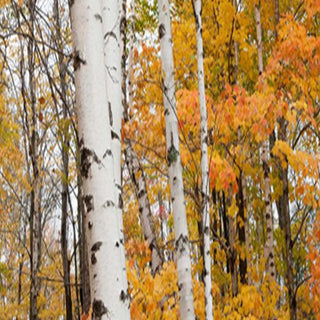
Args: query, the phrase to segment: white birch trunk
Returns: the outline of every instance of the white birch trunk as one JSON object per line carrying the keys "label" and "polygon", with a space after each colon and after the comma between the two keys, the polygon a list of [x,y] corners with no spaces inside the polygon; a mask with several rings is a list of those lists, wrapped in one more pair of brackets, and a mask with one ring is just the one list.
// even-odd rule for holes
{"label": "white birch trunk", "polygon": [[137,156],[132,147],[131,143],[128,141],[125,152],[127,165],[131,179],[134,185],[135,193],[137,198],[139,209],[141,223],[144,237],[148,242],[151,253],[151,259],[152,273],[155,274],[160,268],[162,264],[163,260],[160,254],[159,248],[157,243],[154,223],[149,201],[144,173],[142,170],[141,165]]}
{"label": "white birch trunk", "polygon": [[74,47],[74,59],[76,94],[79,130],[81,165],[81,173],[83,180],[83,190],[84,212],[87,229],[88,247],[90,258],[90,279],[93,319],[97,320],[112,319],[130,319],[126,289],[123,285],[123,275],[119,223],[116,206],[117,201],[114,180],[113,154],[111,148],[111,132],[109,120],[108,105],[104,67],[102,20],[100,0],[78,0],[71,3],[71,12]]}
{"label": "white birch trunk", "polygon": [[135,29],[135,0],[131,0],[131,18],[129,40],[129,48],[128,69],[128,84],[129,82],[128,91],[128,99],[129,97],[128,104],[128,113],[132,112],[133,108],[133,82],[132,84],[133,78],[133,66],[134,50],[135,33],[134,35]]}
{"label": "white birch trunk", "polygon": [[212,290],[211,273],[210,235],[210,226],[209,203],[209,178],[208,155],[208,140],[207,117],[207,113],[205,97],[204,69],[203,60],[203,50],[202,27],[202,20],[201,16],[202,8],[202,0],[194,0],[193,5],[196,27],[197,51],[198,82],[199,97],[201,128],[201,183],[202,205],[203,232],[204,270],[205,304],[206,320],[213,320]]}
{"label": "white birch trunk", "polygon": [[[120,35],[121,17],[121,8],[119,0],[101,0],[102,10],[103,31],[104,45],[105,71],[109,118],[111,130],[111,146],[114,162],[114,180],[116,192],[116,200],[115,204],[119,221],[120,233],[120,246],[122,262],[121,267],[123,271],[123,287],[125,292],[127,292],[127,286],[126,267],[123,229],[122,202],[121,164],[121,131],[123,108],[122,82],[121,53],[121,39]],[[129,317],[129,309],[126,316]]]}
{"label": "white birch trunk", "polygon": [[182,170],[179,147],[179,138],[177,114],[175,96],[175,89],[173,61],[170,16],[170,9],[168,0],[158,0],[159,20],[159,32],[161,51],[162,70],[163,80],[164,107],[165,111],[166,135],[167,153],[169,177],[171,190],[171,199],[173,211],[175,234],[175,243],[178,273],[178,283],[180,298],[180,313],[183,320],[195,319],[193,301],[193,297],[190,254],[190,245],[188,233],[183,185]]}
{"label": "white birch trunk", "polygon": [[[271,278],[275,279],[275,271],[274,254],[273,241],[274,243],[273,234],[273,217],[271,197],[271,193],[269,171],[268,159],[269,149],[269,143],[268,139],[264,139],[262,146],[262,156],[261,154],[263,169],[263,178],[265,202],[266,239],[264,246],[264,257],[266,260],[266,271]],[[262,38],[261,16],[260,11],[260,0],[258,5],[257,3],[254,8],[255,12],[256,27],[257,35],[258,58],[258,62],[259,74],[261,75],[263,71]]]}

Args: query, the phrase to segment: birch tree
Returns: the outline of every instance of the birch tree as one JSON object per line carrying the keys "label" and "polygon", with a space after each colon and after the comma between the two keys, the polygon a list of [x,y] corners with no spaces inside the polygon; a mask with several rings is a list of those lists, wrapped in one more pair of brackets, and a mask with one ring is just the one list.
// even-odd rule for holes
{"label": "birch tree", "polygon": [[132,183],[133,183],[136,196],[138,203],[141,223],[144,237],[148,242],[151,253],[151,261],[152,273],[155,274],[160,268],[163,262],[163,258],[160,253],[159,247],[157,243],[155,225],[154,223],[147,191],[147,186],[145,176],[140,163],[139,159],[132,146],[130,141],[129,141],[126,148],[125,153],[126,162]]}
{"label": "birch tree", "polygon": [[103,42],[103,20],[100,0],[79,0],[71,3],[71,12],[74,46],[74,59],[76,94],[79,128],[81,167],[81,173],[83,180],[83,198],[85,206],[84,212],[87,229],[88,247],[90,258],[90,279],[93,319],[130,319],[122,264],[123,263],[119,225],[119,220],[117,206],[118,201],[114,181],[114,166],[110,124],[108,103],[104,67]]}
{"label": "birch tree", "polygon": [[[122,262],[123,278],[123,287],[127,292],[127,285],[125,259],[125,254],[123,230],[122,203],[121,169],[121,131],[123,104],[122,88],[121,49],[120,27],[121,25],[121,9],[119,0],[101,0],[102,8],[103,29],[104,41],[105,74],[107,90],[107,102],[109,115],[109,119],[111,131],[111,148],[114,160],[114,179],[116,194],[116,201],[115,203],[119,222],[120,232],[120,246]],[[126,316],[129,317],[129,310]]]}
{"label": "birch tree", "polygon": [[[265,210],[266,232],[266,238],[264,246],[264,257],[266,260],[266,271],[270,276],[271,278],[275,279],[275,265],[274,261],[273,236],[273,217],[271,197],[270,177],[269,176],[270,172],[268,162],[268,155],[270,152],[269,142],[268,139],[264,139],[262,147],[262,155],[263,175]],[[262,30],[261,21],[260,4],[260,0],[259,3],[255,5],[254,9],[255,11],[256,29],[257,33],[258,60],[258,67],[260,76],[263,72],[263,62],[262,39]]]}
{"label": "birch tree", "polygon": [[191,319],[195,319],[193,301],[192,279],[191,274],[190,247],[188,232],[183,184],[181,158],[180,159],[179,139],[178,124],[175,95],[175,88],[172,47],[170,13],[170,9],[168,0],[158,0],[159,20],[159,32],[161,52],[162,72],[162,87],[164,98],[165,126],[166,126],[166,139],[167,157],[173,214],[175,233],[175,245],[177,257],[178,280],[178,284],[180,296],[180,309],[181,319],[187,320]]}
{"label": "birch tree", "polygon": [[202,23],[202,19],[201,15],[202,11],[202,0],[194,0],[192,1],[196,25],[197,55],[198,79],[199,100],[201,125],[200,132],[201,130],[201,190],[202,200],[203,238],[203,247],[204,270],[205,302],[206,320],[213,319],[212,291],[211,274],[211,265],[210,242],[210,226],[209,203],[209,177],[208,154],[208,138],[207,117],[207,113],[205,95],[204,70],[203,57]]}

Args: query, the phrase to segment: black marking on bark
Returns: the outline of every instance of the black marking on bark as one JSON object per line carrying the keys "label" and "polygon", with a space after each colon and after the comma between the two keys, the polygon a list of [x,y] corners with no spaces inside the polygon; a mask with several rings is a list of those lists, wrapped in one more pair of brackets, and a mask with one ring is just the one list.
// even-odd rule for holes
{"label": "black marking on bark", "polygon": [[120,32],[121,34],[125,34],[126,30],[126,28],[127,22],[125,17],[123,16],[122,15],[120,22]]}
{"label": "black marking on bark", "polygon": [[111,128],[113,125],[113,116],[112,111],[111,102],[108,102],[109,116],[109,121]]}
{"label": "black marking on bark", "polygon": [[98,300],[94,299],[92,306],[93,315],[95,320],[101,320],[103,315],[108,314],[109,312],[107,308],[105,307],[104,303],[100,300]]}
{"label": "black marking on bark", "polygon": [[102,16],[99,14],[95,14],[94,17],[102,23],[103,21],[102,20]]}
{"label": "black marking on bark", "polygon": [[165,109],[165,114],[164,112],[165,116],[168,115],[169,115],[169,110],[167,109]]}
{"label": "black marking on bark", "polygon": [[123,200],[121,194],[119,194],[118,205],[120,209],[123,209]]}
{"label": "black marking on bark", "polygon": [[107,200],[103,205],[104,208],[111,207],[115,207],[115,205],[113,201],[109,200]]}
{"label": "black marking on bark", "polygon": [[268,212],[266,215],[266,219],[270,219],[271,217],[271,216]]}
{"label": "black marking on bark", "polygon": [[123,302],[125,302],[128,297],[128,295],[123,291],[125,290],[121,290],[120,296],[120,300]]}
{"label": "black marking on bark", "polygon": [[183,287],[183,284],[181,282],[178,286],[179,291],[181,291]]}
{"label": "black marking on bark", "polygon": [[[177,239],[175,243],[176,249],[179,249],[180,247],[180,252],[183,252],[185,250],[185,246],[188,245],[189,241],[188,236],[186,235],[180,234],[179,238]],[[182,243],[182,244],[180,243],[181,241]]]}
{"label": "black marking on bark", "polygon": [[96,162],[97,164],[101,164],[101,162],[100,160],[95,153],[95,152],[85,147],[82,147],[80,151],[80,155],[81,169],[80,167],[81,174],[83,177],[88,178],[89,176],[89,170],[92,164],[92,162]]}
{"label": "black marking on bark", "polygon": [[171,164],[176,162],[178,158],[179,153],[176,148],[175,148],[173,144],[172,144],[168,150],[168,157],[167,155],[168,166],[172,165]]}
{"label": "black marking on bark", "polygon": [[107,32],[104,36],[105,41],[108,37],[113,37],[116,41],[117,39],[116,35],[113,31],[109,31],[111,32]]}
{"label": "black marking on bark", "polygon": [[117,248],[120,246],[119,242],[117,241],[115,245]]}
{"label": "black marking on bark", "polygon": [[166,31],[165,28],[164,24],[160,24],[159,29],[159,39],[161,40],[163,36],[165,36]]}
{"label": "black marking on bark", "polygon": [[171,200],[172,202],[172,204],[175,200],[175,199],[173,196]]}
{"label": "black marking on bark", "polygon": [[95,275],[92,277],[96,278],[97,276],[97,274],[93,274]]}
{"label": "black marking on bark", "polygon": [[97,242],[92,246],[91,251],[94,252],[98,252],[96,251],[100,250],[101,245],[102,247],[102,243],[103,242],[99,241]]}
{"label": "black marking on bark", "polygon": [[209,228],[206,226],[204,229],[204,233],[205,235],[209,235]]}
{"label": "black marking on bark", "polygon": [[111,130],[111,137],[112,139],[116,139],[120,141],[120,137],[119,136],[115,131]]}
{"label": "black marking on bark", "polygon": [[92,252],[91,257],[91,261],[92,265],[96,264],[97,263],[97,259],[94,252],[93,254]]}
{"label": "black marking on bark", "polygon": [[141,199],[146,193],[144,189],[143,189],[139,191],[138,195],[138,199]]}
{"label": "black marking on bark", "polygon": [[93,224],[90,220],[88,223],[88,229],[91,230],[93,226]]}
{"label": "black marking on bark", "polygon": [[81,64],[86,64],[86,61],[84,60],[80,57],[80,53],[79,50],[76,50],[73,56],[74,64],[74,71],[76,71],[80,68]]}
{"label": "black marking on bark", "polygon": [[269,175],[269,167],[267,161],[263,161],[263,168],[264,178],[267,179]]}
{"label": "black marking on bark", "polygon": [[84,201],[86,208],[86,212],[88,213],[93,210],[94,210],[94,205],[93,196],[91,195],[87,195],[84,197]]}
{"label": "black marking on bark", "polygon": [[195,20],[196,26],[196,30],[197,32],[200,26],[199,23],[199,18],[197,14],[195,14]]}
{"label": "black marking on bark", "polygon": [[177,149],[174,146],[173,132],[171,132],[171,145],[169,149],[168,150],[167,158],[168,164],[169,167],[171,164],[176,162],[178,158],[179,153]]}
{"label": "black marking on bark", "polygon": [[104,159],[108,156],[111,156],[112,155],[112,151],[109,149],[107,149],[103,155],[103,159]]}

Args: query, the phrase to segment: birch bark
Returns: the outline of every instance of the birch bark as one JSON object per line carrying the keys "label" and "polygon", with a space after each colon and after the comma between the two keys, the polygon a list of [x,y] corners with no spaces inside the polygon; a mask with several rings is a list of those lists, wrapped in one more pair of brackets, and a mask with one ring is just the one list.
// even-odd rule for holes
{"label": "birch bark", "polygon": [[[266,260],[266,271],[270,276],[271,278],[275,279],[275,270],[273,241],[273,217],[271,197],[270,177],[269,176],[270,172],[268,162],[268,155],[270,152],[269,143],[268,139],[263,141],[262,150],[262,156],[261,154],[263,169],[263,178],[265,201],[266,238],[264,246],[264,257]],[[263,71],[262,37],[261,15],[260,10],[260,0],[259,3],[254,5],[257,35],[258,58],[258,62],[259,74],[261,75]]]}
{"label": "birch bark", "polygon": [[205,312],[207,320],[213,319],[212,289],[211,276],[211,265],[210,242],[210,226],[209,203],[209,177],[208,154],[208,140],[207,117],[207,113],[205,97],[204,69],[203,60],[203,50],[202,27],[202,19],[201,15],[202,11],[202,0],[193,0],[193,7],[196,25],[197,56],[198,78],[199,103],[200,107],[201,131],[201,191],[202,197],[203,241],[204,251],[203,255],[204,263],[204,276],[205,298]]}
{"label": "birch bark", "polygon": [[177,255],[178,283],[180,298],[180,309],[181,319],[187,320],[191,319],[195,319],[193,301],[190,252],[190,245],[188,233],[184,194],[183,188],[182,169],[179,148],[179,137],[175,96],[175,89],[173,61],[170,15],[170,9],[168,0],[158,0],[159,20],[159,35],[160,39],[163,85],[166,132],[167,156],[169,176],[171,191],[171,199],[173,211],[175,234],[175,246]]}
{"label": "birch bark", "polygon": [[90,279],[93,320],[113,319],[125,320],[130,318],[127,300],[127,294],[123,278],[121,242],[118,217],[116,193],[114,181],[114,168],[108,105],[104,67],[102,18],[101,4],[100,0],[76,0],[71,5],[71,13],[74,48],[74,61],[76,94],[79,131],[81,167],[81,173],[83,180],[83,190],[84,212],[87,229],[88,245],[88,252],[90,256]]}
{"label": "birch bark", "polygon": [[128,141],[125,153],[127,166],[132,181],[134,185],[135,192],[138,202],[141,223],[144,236],[148,243],[151,253],[151,261],[152,273],[155,274],[160,268],[162,264],[163,260],[160,254],[159,248],[157,243],[154,223],[147,191],[147,187],[145,177],[143,172],[138,158],[132,147],[131,143]]}
{"label": "birch bark", "polygon": [[[121,54],[121,38],[120,34],[121,20],[121,5],[119,0],[101,0],[102,10],[103,31],[104,45],[105,71],[107,99],[110,125],[111,129],[111,146],[114,162],[114,179],[116,194],[116,202],[115,202],[117,214],[119,221],[121,259],[122,263],[121,268],[123,272],[123,284],[124,292],[127,292],[128,287],[127,282],[123,227],[122,206],[123,208],[122,199],[121,172],[121,131],[123,108],[122,81]],[[129,301],[127,299],[126,303],[129,309]],[[124,316],[129,317],[129,311]]]}

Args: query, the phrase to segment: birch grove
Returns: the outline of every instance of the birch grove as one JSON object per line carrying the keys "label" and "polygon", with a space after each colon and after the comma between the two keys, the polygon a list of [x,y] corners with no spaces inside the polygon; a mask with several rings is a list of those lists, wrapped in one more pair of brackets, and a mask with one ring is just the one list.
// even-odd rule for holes
{"label": "birch grove", "polygon": [[247,319],[317,319],[320,315],[320,252],[319,124],[320,120],[319,89],[320,62],[319,5],[313,0],[279,2],[224,0],[215,1],[125,0],[0,0],[0,319],[124,320]]}

